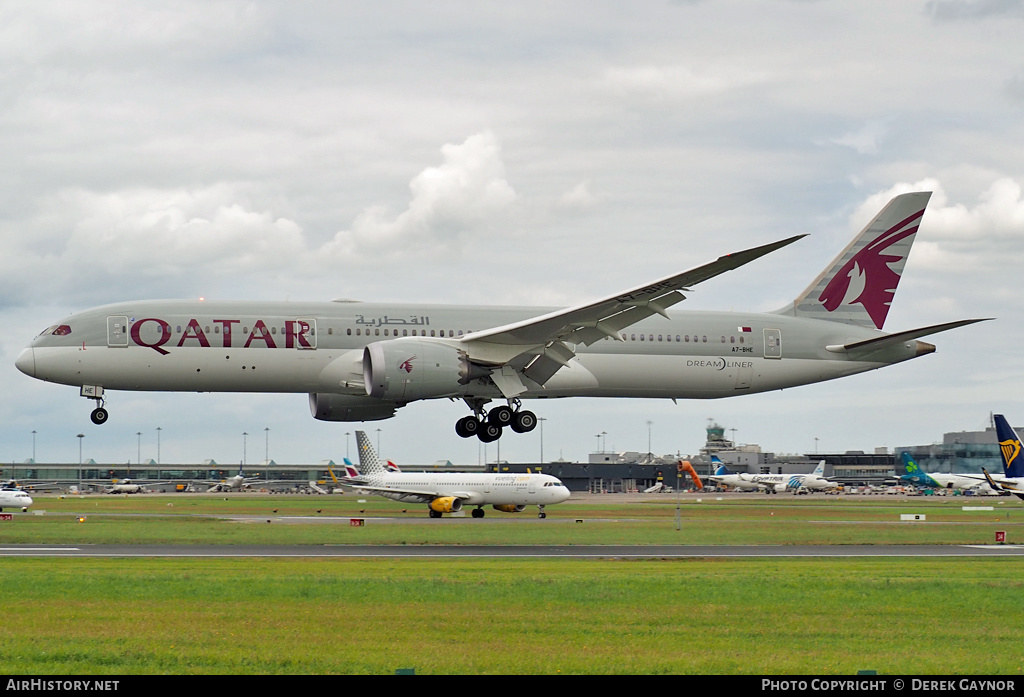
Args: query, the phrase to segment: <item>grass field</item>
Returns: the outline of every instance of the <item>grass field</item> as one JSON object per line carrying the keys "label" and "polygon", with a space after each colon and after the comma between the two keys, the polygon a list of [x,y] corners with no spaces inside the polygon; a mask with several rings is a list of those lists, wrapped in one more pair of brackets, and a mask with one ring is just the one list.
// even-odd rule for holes
{"label": "grass field", "polygon": [[[1024,564],[1010,558],[906,559],[525,560],[213,559],[114,559],[4,558],[0,596],[6,615],[0,658],[8,674],[386,674],[408,667],[421,674],[850,674],[866,668],[885,674],[1019,674],[1023,629],[1015,614],[1024,581]],[[962,511],[977,501],[750,497],[683,503],[681,532],[675,529],[675,503],[574,503],[550,508],[547,521],[488,512],[487,519],[429,521],[421,508],[345,497],[137,497],[39,498],[46,515],[21,515],[0,526],[1,542],[345,543],[352,542],[563,544],[616,543],[849,543],[992,542],[995,529],[1007,530],[1010,542],[1024,540],[1024,510],[1013,501],[986,500],[996,511]],[[407,515],[417,521],[398,525],[266,524],[276,506],[279,515]],[[925,514],[927,522],[899,523],[899,513]],[[219,515],[256,516],[250,524],[224,520]]]}
{"label": "grass field", "polygon": [[[489,510],[486,519],[427,519],[424,506],[405,505],[379,498],[362,499],[352,496],[105,496],[39,498],[35,508],[47,511],[45,515],[20,515],[14,524],[0,525],[0,541],[15,543],[333,544],[872,544],[992,544],[996,530],[1006,530],[1008,542],[1024,542],[1024,509],[1014,499],[994,498],[977,501],[962,498],[816,497],[750,495],[690,498],[680,505],[680,530],[676,526],[676,502],[666,497],[631,503],[591,501],[549,507],[547,520],[537,521],[535,509],[516,515]],[[365,527],[317,523],[315,518],[368,518]],[[899,520],[902,513],[922,514],[926,521],[909,523]],[[375,524],[373,517],[405,518],[402,524]],[[962,506],[991,505],[994,511],[963,511]],[[308,523],[285,522],[302,516]]]}

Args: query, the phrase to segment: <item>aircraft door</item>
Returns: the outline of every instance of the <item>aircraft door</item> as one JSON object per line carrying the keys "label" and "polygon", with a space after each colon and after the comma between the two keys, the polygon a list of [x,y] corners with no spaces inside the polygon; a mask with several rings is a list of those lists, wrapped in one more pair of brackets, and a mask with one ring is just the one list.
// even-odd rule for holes
{"label": "aircraft door", "polygon": [[317,348],[316,323],[316,319],[308,318],[310,319],[298,319],[286,322],[286,333],[287,337],[286,344],[288,348],[296,348],[302,350],[314,350]]}
{"label": "aircraft door", "polygon": [[782,354],[781,329],[766,329],[763,330],[764,340],[764,357],[771,359],[781,359]]}
{"label": "aircraft door", "polygon": [[128,318],[125,316],[107,316],[107,343],[109,347],[124,347],[128,346]]}

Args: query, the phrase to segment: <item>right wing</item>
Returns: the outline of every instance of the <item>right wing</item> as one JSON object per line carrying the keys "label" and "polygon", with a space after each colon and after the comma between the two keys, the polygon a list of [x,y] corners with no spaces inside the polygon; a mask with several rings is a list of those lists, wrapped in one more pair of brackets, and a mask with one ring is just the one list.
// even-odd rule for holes
{"label": "right wing", "polygon": [[[741,266],[792,243],[806,235],[798,235],[780,241],[723,256],[707,264],[585,304],[567,308],[536,317],[472,333],[458,342],[472,360],[483,366],[496,368],[507,365],[541,386],[576,355],[570,345],[589,345],[608,336],[620,341],[619,331],[657,313],[668,317],[665,309],[685,299],[684,293],[689,287]],[[526,390],[515,373],[502,372],[495,382],[507,398]]]}

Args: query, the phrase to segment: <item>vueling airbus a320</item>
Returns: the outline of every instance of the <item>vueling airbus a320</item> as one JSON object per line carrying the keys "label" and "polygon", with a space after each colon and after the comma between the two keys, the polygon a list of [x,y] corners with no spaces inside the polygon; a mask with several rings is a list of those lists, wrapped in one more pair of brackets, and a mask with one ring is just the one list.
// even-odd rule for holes
{"label": "vueling airbus a320", "polygon": [[[456,422],[456,433],[490,442],[500,437],[504,426],[523,433],[536,427],[536,414],[521,408],[521,399],[566,397],[719,398],[775,390],[852,375],[931,353],[936,347],[916,339],[981,320],[963,320],[894,333],[881,330],[931,193],[897,195],[793,303],[771,313],[697,312],[667,313],[689,288],[796,241],[803,235],[724,256],[704,265],[590,303],[563,309],[348,302],[294,303],[143,301],[113,304],[77,313],[44,330],[18,358],[15,365],[25,374],[42,380],[80,387],[81,395],[96,401],[92,422],[106,422],[106,390],[309,393],[313,417],[330,421],[364,421],[390,418],[398,408],[419,399],[462,398],[472,413]],[[492,399],[506,402],[485,410]]]}

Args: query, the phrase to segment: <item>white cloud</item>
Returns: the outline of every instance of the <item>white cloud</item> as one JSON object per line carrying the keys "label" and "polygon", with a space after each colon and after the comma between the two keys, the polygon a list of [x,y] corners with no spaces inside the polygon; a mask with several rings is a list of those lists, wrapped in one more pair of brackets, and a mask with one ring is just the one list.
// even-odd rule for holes
{"label": "white cloud", "polygon": [[861,154],[873,155],[878,153],[880,142],[886,134],[888,129],[884,122],[873,120],[864,124],[859,130],[847,133],[830,141],[835,144],[851,148]]}
{"label": "white cloud", "polygon": [[559,204],[562,208],[570,210],[588,210],[594,207],[598,201],[597,197],[590,192],[590,181],[582,181],[570,190],[564,193],[559,199]]}
{"label": "white cloud", "polygon": [[383,206],[373,206],[363,211],[348,230],[338,232],[333,241],[320,250],[329,259],[354,261],[359,259],[449,253],[467,236],[484,232],[509,213],[517,198],[516,192],[506,179],[499,143],[493,133],[486,131],[469,137],[461,145],[447,144],[442,147],[443,164],[425,169],[410,181],[411,198],[406,210],[395,216]]}
{"label": "white cloud", "polygon": [[[1,236],[4,259],[0,263],[5,285],[30,289],[36,297],[52,299],[74,296],[90,288],[103,287],[108,293],[131,292],[134,297],[156,279],[241,275],[275,267],[284,259],[295,258],[306,252],[302,232],[294,221],[275,217],[268,211],[253,210],[245,203],[246,197],[240,187],[222,184],[195,190],[139,188],[103,193],[81,189],[61,190],[40,203],[41,214],[23,224],[40,235],[15,235],[9,223]],[[40,286],[32,281],[46,277],[47,283]]]}

